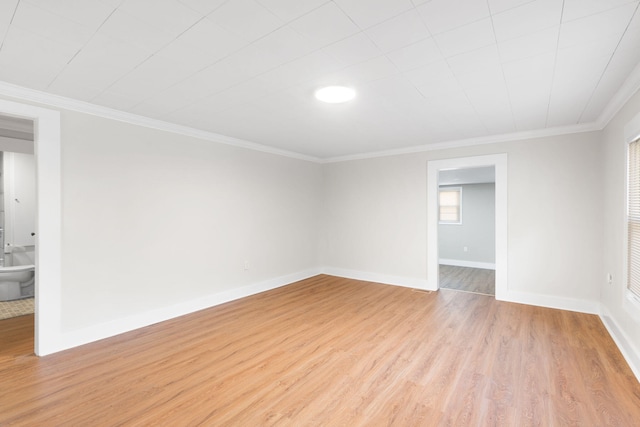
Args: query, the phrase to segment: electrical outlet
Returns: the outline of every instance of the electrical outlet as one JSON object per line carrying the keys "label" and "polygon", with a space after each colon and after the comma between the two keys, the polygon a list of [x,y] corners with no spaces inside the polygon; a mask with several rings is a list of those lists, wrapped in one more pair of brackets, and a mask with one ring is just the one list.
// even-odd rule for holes
{"label": "electrical outlet", "polygon": [[243,267],[244,271],[248,271],[249,269],[249,262],[245,260],[244,263]]}
{"label": "electrical outlet", "polygon": [[611,273],[608,273],[607,276],[607,282],[610,286],[613,282],[613,278]]}
{"label": "electrical outlet", "polygon": [[463,249],[464,252],[468,252],[468,247],[466,246],[464,246]]}

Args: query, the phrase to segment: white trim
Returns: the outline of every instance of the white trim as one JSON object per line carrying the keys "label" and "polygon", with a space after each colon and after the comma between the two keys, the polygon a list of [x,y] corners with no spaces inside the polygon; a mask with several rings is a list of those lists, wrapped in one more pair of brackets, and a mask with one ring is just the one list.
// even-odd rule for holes
{"label": "white trim", "polygon": [[610,100],[601,113],[596,122],[597,129],[604,129],[609,123],[626,104],[633,95],[640,90],[640,64],[638,64],[632,71],[619,89]]}
{"label": "white trim", "polygon": [[458,169],[483,166],[495,166],[495,198],[496,208],[495,212],[496,234],[496,260],[495,264],[496,276],[495,297],[499,300],[506,299],[508,288],[508,222],[507,211],[508,205],[507,182],[507,154],[502,154],[428,161],[427,167],[427,267],[429,290],[438,290],[439,259],[438,250],[438,205],[437,201],[438,191],[438,171],[448,169]]}
{"label": "white trim", "polygon": [[181,316],[212,307],[231,301],[246,297],[277,288],[321,274],[321,270],[315,269],[308,270],[270,279],[249,285],[197,298],[170,306],[157,309],[114,320],[65,333],[50,352],[60,351],[106,338]]}
{"label": "white trim", "polygon": [[426,290],[430,290],[426,279],[421,279],[390,275],[375,273],[346,269],[330,267],[324,267],[322,270],[324,274],[351,279],[378,283],[396,286]]}
{"label": "white trim", "polygon": [[600,309],[599,303],[595,301],[578,299],[563,297],[541,294],[509,290],[503,300],[507,302],[510,302],[543,307],[571,311],[592,314],[598,314]]}
{"label": "white trim", "polygon": [[[118,110],[15,85],[0,81],[0,95],[18,98],[29,101],[133,124],[229,145],[317,163],[332,163],[353,160],[357,160],[454,148],[514,141],[601,130],[608,122],[609,118],[590,123],[503,134],[449,141],[375,152],[334,157],[323,159],[223,135],[129,113]],[[627,101],[632,94],[627,96],[621,95],[613,98]],[[610,102],[611,108],[616,112],[622,107]],[[631,82],[627,87],[632,88]]]}
{"label": "white trim", "polygon": [[327,158],[323,159],[219,134],[179,125],[77,100],[23,87],[0,81],[0,95],[3,95],[111,119],[206,140],[273,154],[322,164],[382,157],[438,150],[515,141],[602,130],[615,115],[640,88],[640,65],[633,70],[620,89],[612,98],[595,122],[494,135],[441,142],[388,150]]}
{"label": "white trim", "polygon": [[29,101],[110,119],[141,126],[224,144],[262,152],[318,163],[318,158],[297,153],[215,133],[184,126],[121,111],[106,107],[26,88],[0,81],[0,95],[14,97]]}
{"label": "white trim", "polygon": [[640,382],[640,349],[634,347],[633,343],[618,324],[605,305],[601,305],[599,316],[607,330],[630,367],[636,377]]}
{"label": "white trim", "polygon": [[368,159],[425,152],[456,148],[491,144],[503,142],[509,142],[578,133],[603,130],[595,123],[582,124],[557,127],[503,134],[448,141],[396,149],[350,155],[321,159],[319,163],[334,163],[347,161]]}
{"label": "white trim", "polygon": [[440,265],[444,265],[473,268],[495,270],[496,268],[495,263],[480,262],[461,260],[448,259],[444,259],[440,258],[439,263]]}
{"label": "white trim", "polygon": [[34,120],[35,129],[34,142],[34,151],[36,162],[36,184],[37,194],[35,263],[36,267],[35,296],[35,354],[40,355],[51,354],[58,345],[61,335],[61,203],[60,118],[59,112],[23,104],[0,100],[0,113],[27,119]]}

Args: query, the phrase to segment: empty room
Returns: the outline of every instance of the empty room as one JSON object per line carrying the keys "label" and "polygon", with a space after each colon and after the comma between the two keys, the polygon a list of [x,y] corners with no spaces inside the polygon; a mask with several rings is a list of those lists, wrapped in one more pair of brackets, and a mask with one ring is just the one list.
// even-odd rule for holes
{"label": "empty room", "polygon": [[0,426],[276,426],[635,426],[640,416],[640,0],[0,0],[0,343]]}

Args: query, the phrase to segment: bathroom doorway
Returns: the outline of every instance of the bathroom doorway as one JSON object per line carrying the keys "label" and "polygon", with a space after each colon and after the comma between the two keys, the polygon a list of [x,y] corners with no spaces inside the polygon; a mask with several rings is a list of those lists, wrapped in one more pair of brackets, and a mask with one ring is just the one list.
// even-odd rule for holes
{"label": "bathroom doorway", "polygon": [[36,193],[36,176],[34,152],[34,121],[29,119],[0,115],[0,249],[0,327],[0,340],[3,344],[0,350],[1,355],[32,354],[33,350],[35,314],[35,256],[36,246],[35,219],[37,198]]}
{"label": "bathroom doorway", "polygon": [[[38,273],[35,278],[35,310],[33,326],[33,338],[30,344],[30,352],[40,356],[52,353],[65,347],[61,325],[61,209],[60,112],[49,109],[0,99],[0,115],[31,120],[34,124],[34,149],[36,176],[36,198],[35,263]],[[16,96],[36,102],[43,102],[42,98],[35,99],[32,93],[21,91],[12,86],[7,87],[0,85],[0,92],[10,96]]]}

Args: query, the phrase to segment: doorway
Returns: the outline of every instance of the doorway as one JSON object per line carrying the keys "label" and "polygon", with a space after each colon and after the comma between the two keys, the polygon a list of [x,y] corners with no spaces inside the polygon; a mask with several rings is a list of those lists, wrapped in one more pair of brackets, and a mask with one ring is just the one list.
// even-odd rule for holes
{"label": "doorway", "polygon": [[472,168],[441,170],[438,175],[439,199],[438,249],[439,253],[439,287],[449,289],[492,296],[495,296],[495,170],[493,166]]}
{"label": "doorway", "polygon": [[0,114],[7,116],[34,121],[34,150],[36,165],[36,210],[35,263],[37,269],[35,289],[34,351],[36,355],[46,355],[66,347],[61,328],[61,189],[60,146],[60,113],[52,110],[0,99]]}
{"label": "doorway", "polygon": [[0,209],[0,264],[0,320],[34,314],[34,305],[35,224],[36,203],[34,147],[34,121],[0,115]]}
{"label": "doorway", "polygon": [[440,287],[440,263],[439,236],[439,176],[441,171],[448,171],[478,168],[493,168],[495,176],[495,298],[501,300],[506,299],[508,290],[507,277],[507,154],[502,154],[428,161],[427,206],[427,229],[428,233],[427,248],[428,288],[437,291]]}

